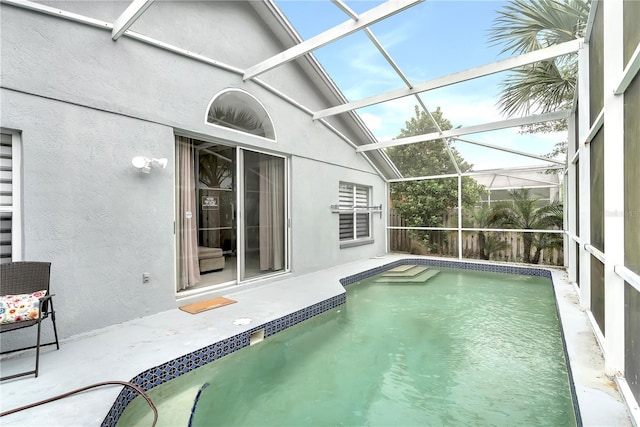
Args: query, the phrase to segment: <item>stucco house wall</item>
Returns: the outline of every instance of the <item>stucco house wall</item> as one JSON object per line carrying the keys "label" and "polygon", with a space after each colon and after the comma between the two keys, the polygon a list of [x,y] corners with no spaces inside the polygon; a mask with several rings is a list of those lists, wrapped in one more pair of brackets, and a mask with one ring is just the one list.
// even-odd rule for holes
{"label": "stucco house wall", "polygon": [[[125,37],[113,42],[109,31],[4,4],[0,5],[1,53],[0,127],[21,132],[22,162],[22,259],[52,261],[52,285],[62,338],[176,307],[175,176],[175,134],[181,134],[289,157],[290,161],[291,272],[294,276],[385,252],[384,221],[377,213],[373,215],[374,243],[342,250],[338,245],[338,215],[331,213],[330,205],[338,202],[338,184],[343,181],[372,186],[373,203],[385,205],[385,183],[370,163],[322,123],[311,120],[310,115],[253,81],[243,82],[241,75]],[[284,49],[248,2],[156,2],[136,23],[132,30],[242,69]],[[278,139],[274,142],[205,124],[206,108],[214,95],[225,88],[240,88],[260,100],[272,118]],[[312,110],[332,104],[298,65],[290,64],[265,74],[264,81]],[[128,2],[55,2],[51,6],[112,23]],[[130,164],[133,157],[141,156],[170,159],[167,168],[142,174]],[[366,136],[344,119],[338,118],[331,124],[359,144]],[[151,273],[151,283],[142,284],[142,272]]]}

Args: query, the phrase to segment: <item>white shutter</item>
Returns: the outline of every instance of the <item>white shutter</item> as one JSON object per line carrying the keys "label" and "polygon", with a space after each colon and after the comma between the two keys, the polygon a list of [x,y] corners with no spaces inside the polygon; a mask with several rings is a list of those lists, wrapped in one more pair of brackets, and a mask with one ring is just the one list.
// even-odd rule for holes
{"label": "white shutter", "polygon": [[339,236],[340,240],[350,240],[354,238],[353,229],[354,231],[353,220],[353,214],[339,214]]}
{"label": "white shutter", "polygon": [[[356,213],[356,238],[365,238],[369,236],[370,213],[366,212],[367,213]],[[355,207],[367,207],[370,205],[369,200],[369,189],[366,187],[356,186],[355,196],[356,200]]]}
{"label": "white shutter", "polygon": [[338,207],[342,211],[339,215],[339,236],[341,241],[348,240],[352,240],[370,237],[370,213],[365,210],[369,208],[370,204],[369,193],[369,188],[352,184],[340,183]]}
{"label": "white shutter", "polygon": [[358,207],[364,207],[369,206],[368,195],[369,197],[369,192],[368,188],[359,186],[356,186],[355,197],[355,206]]}
{"label": "white shutter", "polygon": [[[0,206],[11,208],[13,205],[13,195],[12,134],[0,133]],[[12,262],[12,211],[1,210],[0,215],[0,263]]]}
{"label": "white shutter", "polygon": [[[350,240],[354,238],[353,229],[353,213],[339,213],[339,240]],[[339,195],[338,206],[340,210],[353,209],[353,185],[341,183],[339,187]]]}
{"label": "white shutter", "polygon": [[339,202],[338,200],[339,209],[352,209],[354,204],[353,199],[353,186],[349,184],[340,184],[339,189]]}
{"label": "white shutter", "polygon": [[356,238],[364,238],[369,237],[370,233],[369,232],[370,217],[370,213],[357,213],[356,216]]}

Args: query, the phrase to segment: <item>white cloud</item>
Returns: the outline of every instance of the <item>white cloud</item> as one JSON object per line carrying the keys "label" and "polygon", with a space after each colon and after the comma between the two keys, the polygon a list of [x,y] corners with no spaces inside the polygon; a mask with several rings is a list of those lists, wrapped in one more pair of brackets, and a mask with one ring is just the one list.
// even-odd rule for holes
{"label": "white cloud", "polygon": [[[445,118],[449,120],[454,127],[465,127],[500,121],[505,119],[497,106],[500,77],[496,76],[489,78],[481,78],[433,90],[420,95],[427,107],[434,112],[439,106]],[[356,100],[402,87],[403,83],[386,62],[367,40],[367,43],[358,43],[340,51],[342,75],[347,75],[344,92],[348,99]],[[419,102],[413,95],[393,100],[363,108],[357,111],[365,123],[378,140],[389,140],[397,137],[408,121],[415,116],[415,107]],[[527,135],[520,134],[520,128],[516,127],[464,136],[468,139],[538,155],[542,155],[551,151],[555,143],[566,139],[566,134],[562,133]],[[535,159],[469,144],[458,144],[466,160],[478,169],[498,167],[508,164],[514,166],[541,163]],[[391,36],[401,39],[403,35],[399,32]]]}
{"label": "white cloud", "polygon": [[[414,107],[417,103],[415,97],[406,97],[362,109],[359,113],[374,135],[380,140],[389,140],[398,136],[406,121],[415,116]],[[497,146],[516,150],[540,156],[550,152],[555,143],[566,140],[566,132],[542,134],[521,134],[518,127],[485,132],[464,136],[464,138]],[[440,98],[441,102],[435,102],[431,105],[427,104],[432,112],[439,106],[445,117],[450,120],[453,126],[470,126],[499,121],[505,119],[495,107],[495,102],[489,98],[466,99],[451,97],[449,98]],[[513,166],[525,166],[541,164],[540,160],[489,148],[463,143],[455,143],[466,161],[474,165],[475,170],[498,168],[506,165]]]}
{"label": "white cloud", "polygon": [[374,133],[382,127],[382,118],[379,116],[369,113],[364,113],[360,115],[360,116],[369,129]]}

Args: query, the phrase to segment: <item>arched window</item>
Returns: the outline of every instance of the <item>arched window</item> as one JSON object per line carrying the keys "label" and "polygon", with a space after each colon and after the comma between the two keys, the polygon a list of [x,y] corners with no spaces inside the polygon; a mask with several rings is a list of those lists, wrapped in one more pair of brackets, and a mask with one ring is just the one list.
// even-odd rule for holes
{"label": "arched window", "polygon": [[236,89],[228,89],[217,94],[211,102],[207,114],[206,122],[210,124],[222,126],[236,130],[270,139],[275,141],[275,131],[271,120],[265,109],[259,101],[251,95],[243,91]]}

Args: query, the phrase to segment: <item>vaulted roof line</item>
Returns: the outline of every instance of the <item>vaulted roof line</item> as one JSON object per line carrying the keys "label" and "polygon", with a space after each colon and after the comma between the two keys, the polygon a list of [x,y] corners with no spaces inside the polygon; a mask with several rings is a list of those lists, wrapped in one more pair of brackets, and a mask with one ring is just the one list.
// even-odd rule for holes
{"label": "vaulted roof line", "polygon": [[[113,32],[114,25],[108,22],[56,8],[26,0],[2,0],[2,3],[39,13]],[[244,74],[245,70],[238,68],[190,51],[164,42],[127,29],[122,35],[166,51],[240,75]],[[264,88],[312,117],[313,111],[266,83],[256,78],[251,81]],[[325,120],[319,120],[323,125],[354,148],[359,146]],[[365,159],[383,179],[387,180],[387,175],[381,172],[378,166],[366,153],[361,153]],[[353,112],[357,124],[369,134],[371,142],[376,140],[357,115]],[[398,175],[397,169],[388,159],[385,153],[381,151],[380,155]]]}
{"label": "vaulted roof line", "polygon": [[[303,40],[283,13],[272,0],[250,1],[251,5],[258,13],[284,45],[291,44],[295,45],[303,42]],[[313,54],[309,52],[297,60],[298,65],[308,74],[315,72],[331,96],[335,97],[340,103],[346,103],[347,99]],[[370,163],[382,178],[386,181],[388,176],[402,177],[401,173],[383,150],[367,153],[359,153],[364,156],[366,161]],[[365,144],[367,140],[372,143],[377,142],[377,139],[356,112],[352,111],[349,116],[360,130],[364,133],[365,139],[361,144],[355,143],[347,138],[346,142],[355,147]],[[377,162],[382,162],[389,169],[388,173],[382,173],[374,160],[369,156],[378,157]],[[331,128],[340,138],[346,138],[323,119],[322,123]],[[259,79],[255,78],[253,82],[264,85]],[[342,6],[338,5],[339,0],[333,0],[334,3],[344,10]],[[346,13],[351,17],[355,12]],[[309,113],[312,117],[313,113],[309,109]]]}

